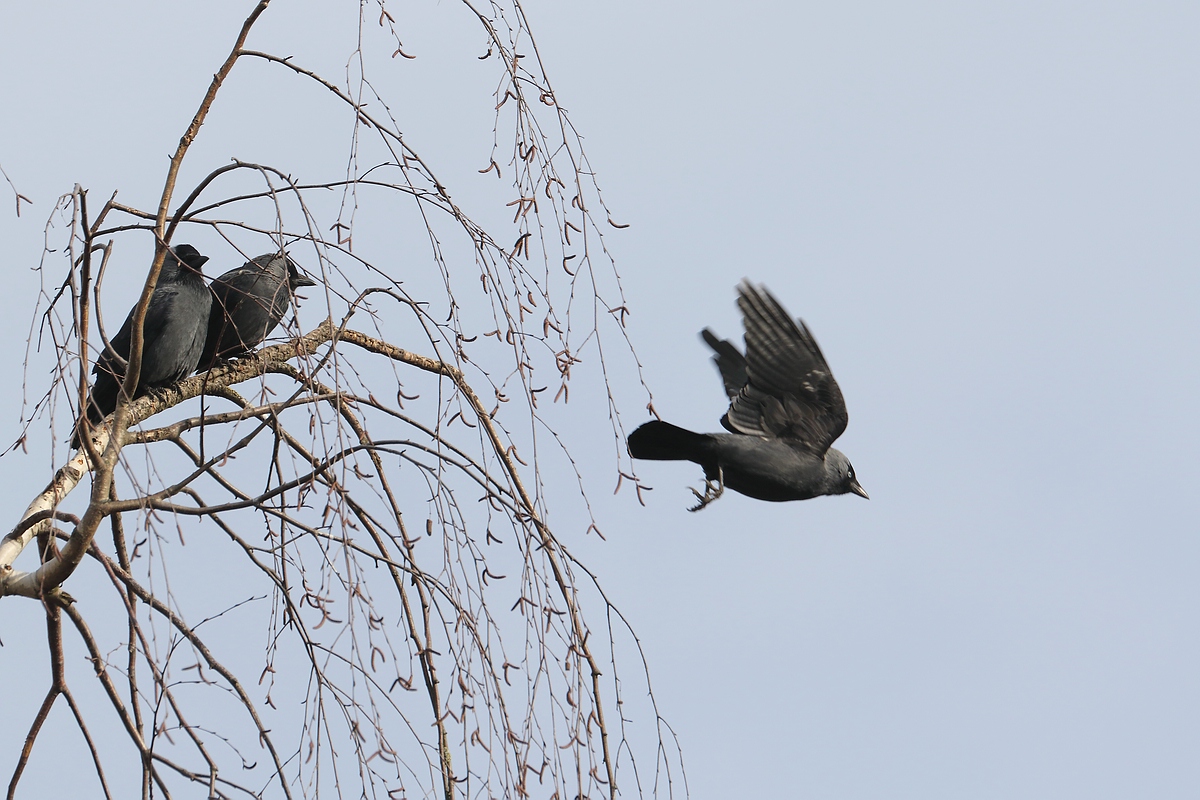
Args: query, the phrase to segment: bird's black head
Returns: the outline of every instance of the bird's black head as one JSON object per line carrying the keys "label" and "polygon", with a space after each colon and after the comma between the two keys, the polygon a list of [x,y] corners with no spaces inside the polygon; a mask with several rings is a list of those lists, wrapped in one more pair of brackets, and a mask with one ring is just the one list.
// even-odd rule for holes
{"label": "bird's black head", "polygon": [[285,256],[287,261],[288,279],[290,288],[294,290],[300,287],[315,286],[316,282],[299,271],[294,262],[291,261],[290,257]]}
{"label": "bird's black head", "polygon": [[188,244],[181,244],[174,247],[172,251],[179,262],[192,271],[199,273],[202,271],[202,266],[209,260],[207,256],[203,256],[192,246]]}
{"label": "bird's black head", "polygon": [[852,493],[869,500],[867,492],[858,481],[853,467],[848,458],[842,453],[831,447],[826,456],[826,463],[827,481],[832,484],[829,494],[841,494]]}

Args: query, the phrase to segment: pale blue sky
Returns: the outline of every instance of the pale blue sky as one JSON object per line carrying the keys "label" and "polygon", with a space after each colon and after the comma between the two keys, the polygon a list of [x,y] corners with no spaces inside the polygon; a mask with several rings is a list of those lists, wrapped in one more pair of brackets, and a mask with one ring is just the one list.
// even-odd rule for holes
{"label": "pale blue sky", "polygon": [[[692,464],[642,464],[638,474],[654,488],[642,509],[627,490],[611,498],[611,447],[602,436],[583,458],[607,541],[575,541],[642,638],[660,709],[680,737],[693,798],[1188,798],[1200,783],[1200,505],[1197,501],[1200,374],[1200,103],[1200,6],[1179,2],[545,3],[525,7],[561,103],[571,111],[615,218],[632,227],[608,236],[631,308],[630,331],[663,418],[696,429],[716,430],[724,396],[697,331],[741,337],[733,288],[744,275],[765,284],[815,332],[847,398],[851,426],[839,442],[870,494],[772,506],[730,494],[699,515],[685,511],[701,471]],[[0,164],[35,204],[18,220],[1,204],[0,232],[7,242],[3,369],[19,375],[44,224],[55,197],[78,182],[105,196],[115,187],[144,203],[160,190],[161,172],[248,3],[164,11],[163,4],[49,2],[0,10]],[[486,163],[491,112],[472,117],[412,122],[413,146],[465,181]],[[44,673],[41,634],[10,634],[27,602],[0,602],[0,673],[41,697]],[[11,522],[50,475],[48,459],[38,455],[0,460]],[[300,133],[275,144],[287,158],[345,137],[319,115],[286,104],[278,110]],[[263,31],[320,52],[317,11],[279,2]],[[437,27],[462,12],[449,1],[415,8],[410,41],[420,63],[438,63]],[[0,775],[7,776],[32,705],[0,728]],[[0,441],[16,438],[17,394],[0,401]],[[207,142],[214,165],[234,155],[221,139]],[[430,104],[437,90],[411,86],[414,104]],[[622,411],[631,425],[645,417],[636,401]],[[273,102],[240,90],[229,103]],[[454,196],[470,203],[470,182]]]}

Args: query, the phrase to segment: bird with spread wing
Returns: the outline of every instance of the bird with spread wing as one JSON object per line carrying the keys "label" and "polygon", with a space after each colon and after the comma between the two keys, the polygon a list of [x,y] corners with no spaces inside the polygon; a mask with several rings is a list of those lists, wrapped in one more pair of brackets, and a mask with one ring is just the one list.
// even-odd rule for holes
{"label": "bird with spread wing", "polygon": [[830,446],[847,428],[848,414],[842,394],[814,337],[802,320],[794,320],[765,288],[743,281],[738,288],[738,305],[745,321],[745,356],[735,345],[705,329],[701,335],[715,353],[714,358],[731,402],[721,422],[727,433],[696,433],[660,420],[645,423],[628,436],[628,452],[637,459],[693,461],[705,469],[704,493],[692,489],[699,502],[691,511],[698,511],[720,497],[726,487],[755,499],[778,502],[849,493],[868,498],[847,456]]}

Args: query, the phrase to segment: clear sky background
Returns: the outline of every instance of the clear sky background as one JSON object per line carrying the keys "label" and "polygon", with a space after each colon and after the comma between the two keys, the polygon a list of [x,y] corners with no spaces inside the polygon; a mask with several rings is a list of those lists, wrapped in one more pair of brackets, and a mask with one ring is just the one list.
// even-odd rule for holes
{"label": "clear sky background", "polygon": [[[574,542],[640,634],[660,709],[679,735],[693,798],[1195,798],[1200,780],[1200,503],[1197,499],[1200,379],[1200,6],[1187,2],[595,3],[532,1],[525,7],[561,103],[572,113],[615,219],[632,227],[608,236],[631,308],[630,329],[659,413],[686,428],[716,430],[725,400],[698,330],[741,338],[733,288],[744,275],[764,284],[815,332],[849,403],[850,427],[839,442],[873,499],[842,497],[773,506],[730,494],[698,515],[686,512],[701,471],[691,464],[644,464],[638,474],[653,488],[643,509],[628,490],[611,498],[611,444],[582,452],[607,539]],[[35,204],[18,219],[4,206],[3,374],[20,375],[45,221],[55,197],[79,182],[103,197],[116,188],[146,206],[157,197],[167,159],[250,3],[7,3],[0,16],[0,164]],[[417,150],[467,177],[488,161],[490,106],[473,117],[400,118]],[[349,56],[314,4],[275,1],[261,32],[277,52],[320,52],[328,36],[334,68]],[[0,676],[41,696],[45,679],[43,637],[16,633],[28,601],[0,602]],[[310,108],[287,106],[274,163],[346,137]],[[11,524],[51,474],[47,455],[0,459],[0,478]],[[411,9],[407,39],[420,63],[439,64],[438,25],[462,24],[462,8],[447,0]],[[0,775],[7,776],[31,710],[0,714]],[[0,399],[0,440],[16,439],[20,394],[14,384]],[[272,100],[239,89],[221,113],[256,113]],[[239,155],[216,139],[206,169]],[[412,87],[415,107],[431,108],[438,88]],[[631,425],[645,416],[637,402],[622,410]],[[469,206],[472,183],[454,195]]]}

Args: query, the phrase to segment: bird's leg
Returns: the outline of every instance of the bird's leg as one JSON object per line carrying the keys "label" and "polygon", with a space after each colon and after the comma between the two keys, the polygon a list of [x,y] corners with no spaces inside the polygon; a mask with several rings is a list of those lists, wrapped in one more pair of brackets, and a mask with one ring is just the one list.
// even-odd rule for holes
{"label": "bird's leg", "polygon": [[694,488],[689,488],[698,500],[698,504],[688,510],[694,512],[701,510],[720,497],[724,492],[723,469],[718,463],[717,472],[717,479],[715,483],[706,477],[704,487],[704,493],[702,494]]}

